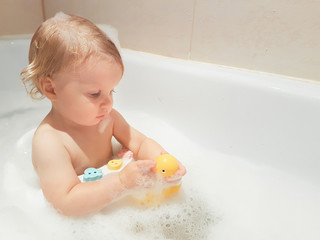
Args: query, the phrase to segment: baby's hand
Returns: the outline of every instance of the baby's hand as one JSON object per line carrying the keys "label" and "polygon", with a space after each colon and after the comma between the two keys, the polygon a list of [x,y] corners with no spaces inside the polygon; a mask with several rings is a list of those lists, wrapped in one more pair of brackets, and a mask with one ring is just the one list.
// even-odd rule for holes
{"label": "baby's hand", "polygon": [[180,163],[182,162],[178,162],[179,164],[178,170],[171,176],[166,178],[165,179],[166,182],[171,184],[176,183],[178,183],[181,179],[186,173],[186,168]]}
{"label": "baby's hand", "polygon": [[131,189],[137,187],[143,187],[147,188],[151,187],[155,184],[156,180],[156,174],[152,169],[156,166],[156,162],[152,160],[137,160],[139,161],[134,161],[128,164],[123,170],[119,172],[119,176],[120,180],[124,187],[128,188],[126,189]]}

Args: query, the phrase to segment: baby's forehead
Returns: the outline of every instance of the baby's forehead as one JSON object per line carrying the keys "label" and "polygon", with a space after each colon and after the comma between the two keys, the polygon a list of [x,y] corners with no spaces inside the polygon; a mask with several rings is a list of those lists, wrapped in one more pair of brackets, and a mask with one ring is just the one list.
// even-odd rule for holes
{"label": "baby's forehead", "polygon": [[90,56],[77,57],[77,58],[64,59],[64,63],[63,66],[64,66],[59,72],[61,73],[78,74],[83,71],[90,71],[94,70],[95,66],[102,63],[106,65],[114,65],[117,63],[116,62],[112,56],[103,55],[99,56],[94,56],[90,55]]}
{"label": "baby's forehead", "polygon": [[120,64],[113,59],[109,58],[92,57],[87,59],[79,64],[72,64],[67,67],[61,71],[57,75],[63,78],[68,78],[71,80],[76,80],[85,83],[93,83],[97,80],[104,79],[110,79],[117,78],[123,74],[123,71]]}

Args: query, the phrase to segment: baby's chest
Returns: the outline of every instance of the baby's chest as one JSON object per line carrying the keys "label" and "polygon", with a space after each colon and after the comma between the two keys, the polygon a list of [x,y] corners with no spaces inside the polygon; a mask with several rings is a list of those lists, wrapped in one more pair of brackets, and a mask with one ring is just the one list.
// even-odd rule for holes
{"label": "baby's chest", "polygon": [[70,154],[71,160],[74,168],[78,175],[83,173],[86,168],[91,167],[97,168],[102,166],[106,164],[111,157],[112,153],[111,136],[102,135],[98,135],[93,137],[92,136],[88,136],[76,139],[70,139],[66,145]]}

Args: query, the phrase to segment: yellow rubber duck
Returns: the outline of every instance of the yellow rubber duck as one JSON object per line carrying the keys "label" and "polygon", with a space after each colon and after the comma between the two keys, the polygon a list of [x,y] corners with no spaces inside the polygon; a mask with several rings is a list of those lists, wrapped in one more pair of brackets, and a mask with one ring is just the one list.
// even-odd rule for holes
{"label": "yellow rubber duck", "polygon": [[[169,154],[163,154],[158,157],[154,160],[157,162],[156,168],[158,173],[165,177],[168,177],[172,175],[178,170],[179,166],[178,162],[176,158]],[[181,186],[181,184],[175,186],[173,186],[169,188],[163,189],[162,194],[162,195],[167,196],[178,192]]]}
{"label": "yellow rubber duck", "polygon": [[[169,154],[163,154],[158,157],[154,160],[157,162],[156,169],[156,171],[164,177],[169,177],[171,176],[178,170],[179,166],[178,162],[176,158]],[[164,188],[160,194],[148,193],[146,195],[144,199],[139,201],[141,205],[148,205],[148,206],[160,203],[163,200],[169,196],[179,191],[181,186],[181,182],[179,185],[175,185],[168,188]]]}

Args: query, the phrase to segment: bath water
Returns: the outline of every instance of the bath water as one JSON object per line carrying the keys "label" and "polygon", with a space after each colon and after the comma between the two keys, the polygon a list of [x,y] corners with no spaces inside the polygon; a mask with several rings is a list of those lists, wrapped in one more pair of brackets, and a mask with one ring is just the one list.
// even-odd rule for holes
{"label": "bath water", "polygon": [[150,137],[154,138],[168,151],[177,157],[187,167],[187,173],[183,180],[181,190],[177,196],[156,206],[146,207],[134,203],[128,198],[120,199],[96,214],[79,218],[72,218],[61,216],[48,204],[44,198],[31,162],[31,140],[34,129],[45,115],[48,108],[40,107],[14,111],[0,115],[0,131],[1,135],[0,152],[1,156],[0,169],[0,239],[78,239],[171,239],[175,240],[202,239],[255,239],[309,239],[320,239],[320,186],[313,185],[296,176],[287,174],[266,166],[257,166],[241,158],[220,153],[210,149],[206,149],[201,146],[201,139],[189,139],[164,120],[139,112],[122,112],[129,123]]}

